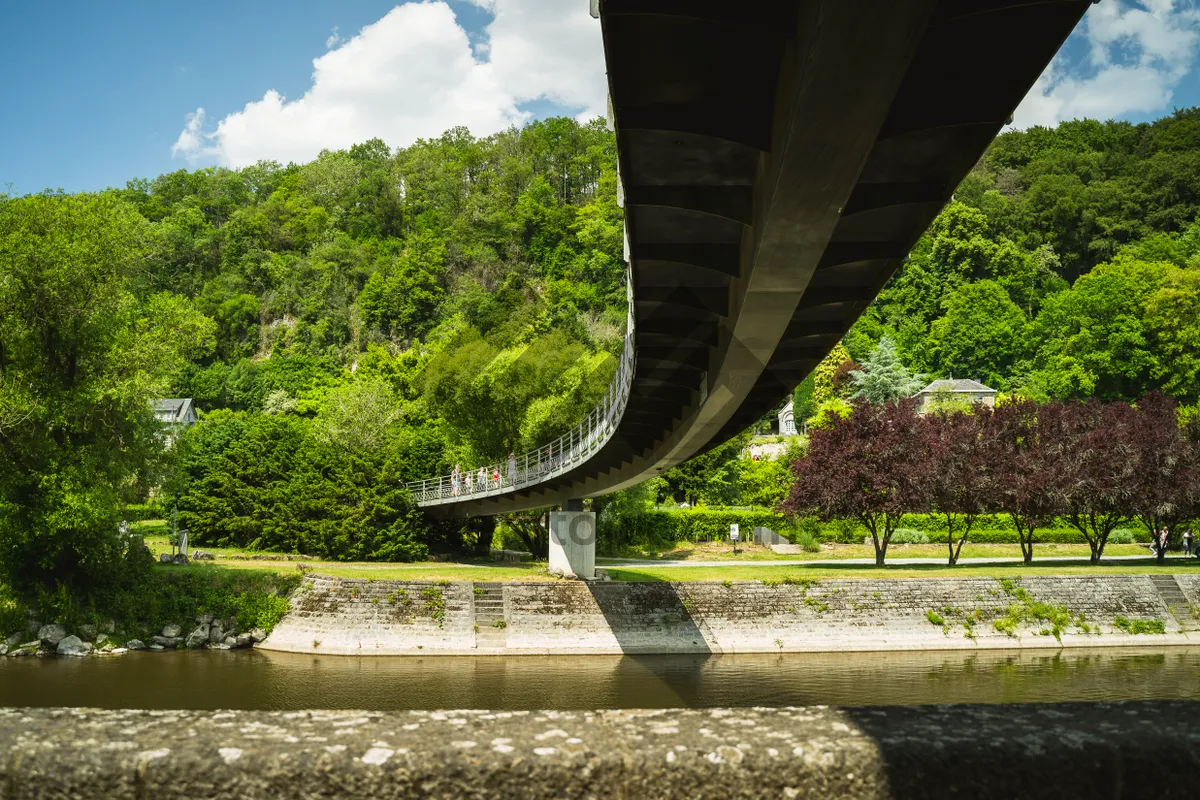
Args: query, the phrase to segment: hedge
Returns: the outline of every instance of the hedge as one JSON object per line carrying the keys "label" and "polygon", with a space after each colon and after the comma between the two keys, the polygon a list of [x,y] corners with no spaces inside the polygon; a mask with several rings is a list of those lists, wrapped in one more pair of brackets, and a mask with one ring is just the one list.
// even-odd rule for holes
{"label": "hedge", "polygon": [[131,523],[162,519],[166,518],[170,514],[157,504],[130,504],[125,507],[124,519]]}

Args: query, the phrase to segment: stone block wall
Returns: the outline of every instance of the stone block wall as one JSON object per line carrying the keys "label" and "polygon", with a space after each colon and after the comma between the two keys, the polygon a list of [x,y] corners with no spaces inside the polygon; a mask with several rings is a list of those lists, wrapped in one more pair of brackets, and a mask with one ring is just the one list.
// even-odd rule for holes
{"label": "stone block wall", "polygon": [[[292,600],[292,610],[262,646],[271,649],[352,654],[480,654],[777,652],[1038,647],[1200,643],[1197,633],[1183,631],[1149,577],[1144,575],[1035,577],[1013,582],[993,578],[630,583],[573,581],[508,583],[499,587],[503,600],[502,625],[477,619],[474,600],[486,590],[473,584],[354,580],[308,576]],[[1130,634],[1114,626],[1115,618],[1162,621],[1165,634]],[[1180,583],[1192,599],[1200,588],[1200,575]]]}
{"label": "stone block wall", "polygon": [[471,651],[475,646],[473,626],[473,584],[467,583],[404,581],[381,581],[308,575],[291,599],[291,609],[268,637],[269,649],[303,652],[327,652],[339,654],[414,654],[431,651]]}

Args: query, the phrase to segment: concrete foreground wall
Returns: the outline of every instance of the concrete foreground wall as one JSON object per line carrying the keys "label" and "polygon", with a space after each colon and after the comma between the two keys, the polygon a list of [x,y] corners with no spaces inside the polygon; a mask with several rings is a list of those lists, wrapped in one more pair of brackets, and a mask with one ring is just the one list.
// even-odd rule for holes
{"label": "concrete foreground wall", "polygon": [[47,798],[233,798],[283,800],[291,798],[687,798],[691,800],[747,798],[1195,798],[1200,764],[1200,702],[1148,702],[1106,704],[744,709],[570,712],[215,712],[0,708],[0,800]]}
{"label": "concrete foreground wall", "polygon": [[[1037,619],[1032,603],[1070,613],[1071,623],[1060,631],[1063,646],[1200,644],[1195,618],[1176,619],[1162,593],[1163,588],[1146,575],[1027,578],[1015,584],[991,578],[840,580],[786,583],[751,581],[724,583],[675,582],[641,583],[560,581],[495,584],[400,582],[308,576],[292,600],[292,609],[261,647],[283,651],[365,655],[371,654],[718,653],[1058,647],[1049,622]],[[1200,607],[1200,576],[1182,576],[1166,588],[1176,590],[1175,614],[1186,611],[1177,598]],[[1130,634],[1115,626],[1118,618],[1162,621],[1164,634]],[[1027,612],[1010,635],[996,629],[995,624],[1014,612]]]}

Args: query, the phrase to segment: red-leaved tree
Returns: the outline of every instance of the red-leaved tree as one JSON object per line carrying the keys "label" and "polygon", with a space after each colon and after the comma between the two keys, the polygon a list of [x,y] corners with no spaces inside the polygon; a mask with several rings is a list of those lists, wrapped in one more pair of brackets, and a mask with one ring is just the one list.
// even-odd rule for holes
{"label": "red-leaved tree", "polygon": [[1134,451],[1135,413],[1127,403],[1119,402],[1106,403],[1090,400],[1085,402],[1072,402],[1061,406],[1061,428],[1056,432],[1058,456],[1056,468],[1062,492],[1063,514],[1073,527],[1080,531],[1089,543],[1091,564],[1100,562],[1109,536],[1115,528],[1131,519],[1135,513],[1133,476],[1138,467]]}
{"label": "red-leaved tree", "polygon": [[794,483],[782,508],[790,515],[814,514],[827,521],[839,518],[856,518],[871,532],[878,566],[883,566],[892,535],[904,515],[924,510],[927,500],[925,479],[928,474],[928,446],[922,433],[925,429],[910,400],[876,406],[863,401],[854,402],[852,413],[844,419],[836,419],[831,426],[811,433],[806,454],[792,464]]}
{"label": "red-leaved tree", "polygon": [[1052,403],[1040,406],[1028,400],[1016,400],[998,406],[989,413],[981,415],[981,445],[994,477],[991,495],[993,508],[1010,515],[1019,536],[1024,563],[1033,563],[1033,531],[1062,510],[1062,495],[1057,464],[1062,427],[1062,404]]}
{"label": "red-leaved tree", "polygon": [[[1165,526],[1169,531],[1169,540],[1179,535],[1179,529],[1189,518],[1200,514],[1200,430],[1195,423],[1188,429],[1182,429],[1178,423],[1178,410],[1174,400],[1160,392],[1151,392],[1136,405],[1130,438],[1135,468],[1131,477],[1132,512],[1148,528],[1154,541],[1158,541],[1158,532]],[[1165,558],[1165,549],[1156,547],[1160,563]]]}
{"label": "red-leaved tree", "polygon": [[977,517],[987,511],[993,494],[994,475],[981,440],[984,419],[989,412],[985,407],[977,407],[971,412],[959,411],[947,414],[931,414],[923,418],[924,436],[930,458],[926,482],[931,509],[945,520],[949,565],[955,565]]}

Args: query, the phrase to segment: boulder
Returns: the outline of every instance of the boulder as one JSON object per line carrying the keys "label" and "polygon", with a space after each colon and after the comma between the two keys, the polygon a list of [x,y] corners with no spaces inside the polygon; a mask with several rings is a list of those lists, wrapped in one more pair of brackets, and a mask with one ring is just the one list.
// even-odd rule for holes
{"label": "boulder", "polygon": [[146,649],[146,645],[139,639],[131,639],[126,642],[125,646],[129,651]]}
{"label": "boulder", "polygon": [[165,626],[162,630],[161,635],[168,638],[176,638],[182,636],[182,627],[173,623]]}
{"label": "boulder", "polygon": [[199,648],[208,642],[209,632],[209,627],[206,625],[200,625],[188,635],[185,642],[185,646],[189,649]]}
{"label": "boulder", "polygon": [[35,655],[42,644],[38,641],[24,643],[9,651],[9,657],[21,657]]}
{"label": "boulder", "polygon": [[180,553],[171,558],[170,563],[174,565],[185,565],[189,564],[189,559],[185,554]]}
{"label": "boulder", "polygon": [[250,635],[254,643],[258,643],[263,641],[267,638],[267,634],[260,628],[255,628],[250,631]]}
{"label": "boulder", "polygon": [[86,640],[93,640],[97,637],[98,630],[97,626],[93,624],[83,624],[79,626],[78,631],[80,638]]}
{"label": "boulder", "polygon": [[226,633],[219,624],[215,624],[210,627],[209,634],[209,641],[212,643],[218,643],[223,641],[226,637]]}
{"label": "boulder", "polygon": [[213,615],[209,614],[202,614],[197,617],[196,621],[198,625],[210,625],[213,623],[214,619]]}
{"label": "boulder", "polygon": [[236,637],[232,636],[227,636],[223,641],[224,645],[230,648],[236,648],[238,645],[238,641]]}
{"label": "boulder", "polygon": [[213,554],[202,550],[196,550],[192,552],[191,558],[195,561],[210,560],[214,560]]}
{"label": "boulder", "polygon": [[223,643],[214,643],[209,645],[208,644],[209,649],[220,650],[227,650],[231,648]]}
{"label": "boulder", "polygon": [[62,638],[57,644],[56,652],[59,656],[85,656],[90,654],[94,650],[94,646],[87,642],[82,641],[78,636],[73,635]]}
{"label": "boulder", "polygon": [[147,648],[152,651],[161,651],[167,648],[162,645],[156,643],[151,645]]}
{"label": "boulder", "polygon": [[154,636],[151,641],[156,645],[158,645],[158,649],[169,648],[173,649],[178,647],[182,643],[183,639],[179,637],[174,637]]}
{"label": "boulder", "polygon": [[20,632],[14,632],[7,637],[5,641],[9,649],[12,649],[19,645],[22,641],[23,637]]}
{"label": "boulder", "polygon": [[95,639],[95,643],[97,647],[102,647],[106,644],[111,643],[110,637],[106,634],[101,633],[97,635]]}
{"label": "boulder", "polygon": [[239,648],[251,647],[255,641],[250,633],[244,633],[236,636],[235,642],[236,642],[235,646]]}
{"label": "boulder", "polygon": [[101,622],[99,626],[100,631],[105,634],[111,635],[115,633],[115,621],[111,619],[108,619]]}
{"label": "boulder", "polygon": [[159,556],[159,564],[168,564],[172,563],[172,558],[170,554],[166,553],[161,553]]}
{"label": "boulder", "polygon": [[50,648],[56,648],[60,641],[67,637],[67,633],[64,627],[57,624],[43,625],[37,632],[37,637],[40,642]]}
{"label": "boulder", "polygon": [[7,653],[9,648],[8,647],[7,641],[0,641],[0,656],[5,656]]}
{"label": "boulder", "polygon": [[[109,641],[97,647],[97,652],[104,654],[111,654],[117,649],[115,643]],[[122,649],[123,653],[124,649]]]}

